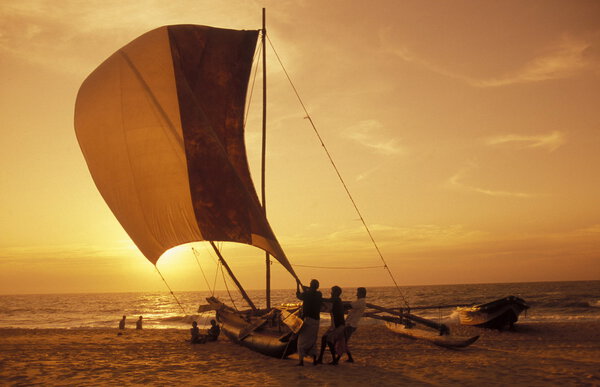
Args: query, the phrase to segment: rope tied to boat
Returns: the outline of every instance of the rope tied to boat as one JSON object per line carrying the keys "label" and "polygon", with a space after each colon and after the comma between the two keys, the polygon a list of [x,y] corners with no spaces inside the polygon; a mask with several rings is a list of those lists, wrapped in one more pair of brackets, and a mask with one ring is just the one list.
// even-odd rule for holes
{"label": "rope tied to boat", "polygon": [[154,265],[155,268],[161,278],[167,287],[171,294],[174,298],[186,317],[188,315],[185,309],[176,296],[167,282],[160,271],[156,265]]}
{"label": "rope tied to boat", "polygon": [[395,286],[403,302],[407,308],[410,308],[409,303],[388,266],[364,218],[348,188],[338,168],[324,142],[313,120],[289,75],[283,63],[273,45],[268,35],[266,37],[294,92],[305,114],[305,117],[310,123],[330,162],[334,169],[345,191],[361,221],[379,257],[383,263],[383,267],[387,271]]}

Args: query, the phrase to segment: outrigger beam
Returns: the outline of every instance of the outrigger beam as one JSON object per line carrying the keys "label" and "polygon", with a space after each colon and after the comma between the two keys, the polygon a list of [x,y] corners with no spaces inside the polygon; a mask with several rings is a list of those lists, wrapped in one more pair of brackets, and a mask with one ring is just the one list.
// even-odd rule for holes
{"label": "outrigger beam", "polygon": [[[434,321],[429,320],[406,312],[398,311],[369,303],[367,303],[366,306],[377,311],[376,313],[383,312],[413,321],[437,330],[443,333],[449,331],[449,328],[444,324],[440,324]],[[383,317],[385,316],[376,316],[373,312],[367,315],[369,317],[382,320],[391,321]]]}
{"label": "outrigger beam", "polygon": [[257,311],[256,307],[245,291],[240,283],[237,279],[224,259],[218,248],[216,246],[213,241],[209,241],[214,250],[218,257],[220,262],[227,271],[229,275],[232,279],[240,291],[240,292],[253,311]]}

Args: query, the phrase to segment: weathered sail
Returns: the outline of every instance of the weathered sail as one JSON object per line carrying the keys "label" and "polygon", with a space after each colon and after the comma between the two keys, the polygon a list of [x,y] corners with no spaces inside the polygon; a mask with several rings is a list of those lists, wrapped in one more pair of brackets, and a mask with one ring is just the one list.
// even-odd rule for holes
{"label": "weathered sail", "polygon": [[80,88],[75,109],[75,127],[78,140],[97,188],[121,224],[144,255],[154,264],[167,249],[182,244],[201,240],[238,242],[256,246],[270,253],[295,277],[293,270],[275,237],[261,208],[249,171],[244,141],[243,115],[248,81],[259,31],[238,31],[191,25],[164,26],[144,34],[113,54],[88,77]]}

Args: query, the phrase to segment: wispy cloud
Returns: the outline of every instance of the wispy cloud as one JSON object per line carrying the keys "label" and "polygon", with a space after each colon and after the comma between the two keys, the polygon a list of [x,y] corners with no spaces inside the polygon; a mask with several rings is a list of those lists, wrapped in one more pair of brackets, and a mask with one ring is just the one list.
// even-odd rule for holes
{"label": "wispy cloud", "polygon": [[405,153],[406,149],[399,143],[401,141],[397,138],[386,138],[381,134],[383,126],[378,120],[365,120],[347,129],[345,133],[346,137],[372,150],[377,153],[388,156],[396,155]]}
{"label": "wispy cloud", "polygon": [[[475,243],[488,237],[488,233],[477,230],[469,229],[460,224],[448,225],[423,224],[404,227],[400,227],[378,224],[370,224],[369,228],[378,246],[387,251],[393,250],[414,251],[426,249],[431,249]],[[323,249],[327,249],[328,256],[334,254],[344,256],[344,262],[359,257],[369,257],[373,259],[369,264],[373,262],[378,263],[379,259],[372,243],[364,227],[354,223],[340,228],[332,233],[323,233],[318,241],[313,235],[297,235],[293,237],[286,237],[286,245],[292,250],[302,251],[302,255],[311,260],[323,254]],[[312,251],[314,246],[319,246],[320,254]],[[362,262],[363,266],[367,260]]]}
{"label": "wispy cloud", "polygon": [[557,79],[567,78],[588,67],[591,64],[585,56],[585,51],[591,47],[591,43],[586,41],[565,36],[549,48],[542,54],[526,63],[513,72],[497,78],[477,80],[473,80],[472,85],[482,87],[495,87],[513,84],[535,82]]}
{"label": "wispy cloud", "polygon": [[100,259],[123,257],[140,256],[139,252],[131,240],[122,240],[120,241],[115,241],[112,245],[100,246],[88,244],[39,245],[31,246],[9,246],[0,248],[0,261],[6,262],[7,261],[21,262],[24,260],[39,260],[44,259],[63,260],[67,260],[75,258],[82,259]]}
{"label": "wispy cloud", "polygon": [[[479,78],[451,71],[442,65],[430,61],[420,56],[407,47],[397,47],[386,50],[407,62],[415,63],[441,75],[463,81],[474,87],[489,88],[567,78],[573,76],[579,72],[594,67],[598,68],[598,59],[586,54],[592,51],[594,44],[589,40],[568,36],[564,36],[557,41],[550,45],[537,56],[519,65],[514,69],[498,76],[485,78]],[[394,47],[394,45],[383,45],[387,47]]]}
{"label": "wispy cloud", "polygon": [[[144,32],[162,25],[192,23],[201,14],[208,25],[215,20],[221,20],[233,28],[246,26],[243,11],[252,6],[240,1],[227,8],[214,6],[211,1],[202,0],[179,2],[167,2],[156,0],[146,0],[138,2],[62,0],[59,6],[46,0],[0,1],[0,55],[7,55],[27,63],[51,69],[60,73],[80,76],[88,73],[92,68],[119,48]],[[208,14],[204,11],[208,5],[212,11]]]}
{"label": "wispy cloud", "polygon": [[487,139],[486,142],[489,145],[504,145],[502,144],[514,145],[523,148],[539,148],[548,150],[550,152],[554,151],[566,142],[565,135],[559,131],[554,131],[550,133],[532,136],[511,134],[496,136]]}
{"label": "wispy cloud", "polygon": [[463,182],[463,180],[467,174],[473,167],[473,166],[462,169],[448,179],[448,184],[455,189],[459,189],[465,191],[472,192],[494,197],[504,197],[527,198],[538,196],[534,194],[519,192],[515,192],[499,190],[493,190],[479,187],[472,185],[467,184]]}

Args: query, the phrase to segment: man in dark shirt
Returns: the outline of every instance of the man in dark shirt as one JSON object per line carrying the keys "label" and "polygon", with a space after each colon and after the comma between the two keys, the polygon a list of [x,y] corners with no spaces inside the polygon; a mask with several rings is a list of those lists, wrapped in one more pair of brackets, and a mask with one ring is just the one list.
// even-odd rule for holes
{"label": "man in dark shirt", "polygon": [[345,337],[344,333],[345,329],[344,312],[344,307],[340,297],[342,292],[341,288],[338,286],[333,286],[331,289],[331,298],[323,300],[331,303],[331,317],[332,325],[326,333],[322,337],[320,354],[317,363],[322,363],[323,356],[326,346],[328,346],[332,355],[332,362],[329,364],[337,365],[343,352],[346,352],[345,345]]}
{"label": "man in dark shirt", "polygon": [[319,327],[320,311],[322,300],[322,293],[318,291],[319,283],[315,278],[310,283],[310,287],[303,287],[303,292],[300,291],[300,283],[297,283],[297,298],[303,301],[302,312],[303,325],[298,334],[298,340],[297,342],[300,366],[304,366],[304,356],[313,356],[313,365],[317,365],[316,354],[316,343]]}

